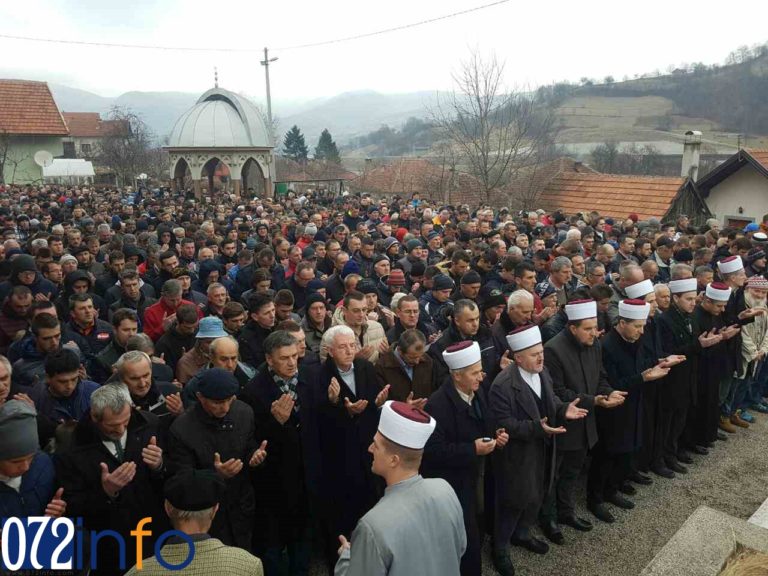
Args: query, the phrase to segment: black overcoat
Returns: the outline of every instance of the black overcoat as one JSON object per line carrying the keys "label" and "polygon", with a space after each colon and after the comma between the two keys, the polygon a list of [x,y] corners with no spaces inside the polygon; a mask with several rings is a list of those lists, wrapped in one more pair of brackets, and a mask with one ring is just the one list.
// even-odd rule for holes
{"label": "black overcoat", "polygon": [[581,399],[578,407],[590,410],[586,418],[570,422],[566,433],[558,437],[558,449],[567,451],[572,450],[585,450],[593,447],[598,439],[594,406],[594,396],[599,395],[609,395],[613,390],[608,381],[602,362],[602,346],[597,339],[591,347],[580,344],[567,328],[545,343],[545,366],[549,369],[555,394],[564,402],[568,403],[577,398]]}
{"label": "black overcoat", "polygon": [[[88,411],[77,425],[67,449],[62,453],[57,453],[55,460],[58,481],[64,492],[68,517],[82,517],[87,530],[114,530],[127,539],[131,530],[135,530],[137,522],[145,517],[152,517],[152,524],[145,527],[151,529],[155,538],[170,527],[163,506],[163,484],[166,476],[165,469],[153,472],[143,461],[141,452],[149,443],[152,436],[156,437],[158,445],[164,448],[165,441],[158,416],[133,408],[128,427],[123,460],[119,461],[106,447],[98,430],[92,421]],[[113,500],[104,491],[101,484],[101,462],[106,463],[111,473],[124,462],[136,462],[136,472],[132,481]],[[105,538],[99,545],[98,565],[101,573],[123,573],[117,569],[117,551],[113,539]],[[151,539],[144,542],[144,556],[151,556],[154,544]]]}
{"label": "black overcoat", "polygon": [[661,346],[665,356],[676,354],[686,356],[686,361],[682,363],[672,367],[659,390],[659,401],[663,410],[676,410],[683,409],[696,404],[699,359],[702,349],[698,339],[700,332],[696,319],[692,314],[682,313],[674,304],[658,318],[659,330],[661,341]]}
{"label": "black overcoat", "polygon": [[239,400],[234,400],[227,415],[220,419],[211,416],[197,403],[175,419],[170,429],[169,442],[169,465],[173,473],[185,469],[214,470],[214,454],[218,452],[222,463],[232,458],[241,459],[244,465],[239,474],[225,481],[225,492],[211,529],[211,535],[222,540],[225,544],[250,549],[253,517],[255,509],[254,491],[251,483],[249,461],[260,442],[255,436],[254,416],[251,407]]}
{"label": "black overcoat", "polygon": [[[335,533],[349,535],[359,520],[377,501],[376,484],[371,470],[372,458],[368,450],[378,427],[379,413],[374,401],[380,390],[373,364],[364,359],[355,359],[353,364],[356,392],[352,392],[339,373],[333,360],[330,356],[323,364],[319,380],[318,425],[320,447],[323,465],[321,487],[327,509],[328,518]],[[350,416],[344,406],[345,397],[353,403],[363,399],[369,401],[366,408],[360,415]],[[333,377],[337,379],[341,389],[338,403],[334,405],[328,400],[327,391]]]}
{"label": "black overcoat", "polygon": [[520,375],[518,367],[512,364],[499,373],[491,387],[488,400],[493,419],[493,429],[504,428],[509,435],[509,442],[503,449],[495,452],[493,456],[494,474],[496,489],[497,514],[508,508],[520,510],[539,505],[552,484],[556,451],[555,441],[544,432],[540,419],[547,417],[549,425],[554,427],[561,425],[572,426],[574,422],[565,423],[564,418],[567,405],[560,400],[553,391],[552,380],[546,366],[540,375],[544,409],[543,415],[539,410],[534,393]]}
{"label": "black overcoat", "polygon": [[613,389],[628,392],[622,405],[612,409],[600,409],[596,411],[597,424],[600,443],[607,453],[629,453],[637,451],[642,445],[643,399],[646,385],[651,383],[644,382],[641,373],[657,364],[658,359],[648,353],[648,349],[641,340],[631,344],[620,336],[614,327],[602,341],[603,351],[602,355],[604,367],[610,384]]}
{"label": "black overcoat", "polygon": [[265,363],[251,381],[245,386],[240,398],[254,410],[256,438],[267,441],[267,459],[252,473],[257,505],[256,538],[262,538],[272,545],[280,545],[299,538],[299,533],[309,515],[307,481],[308,466],[305,457],[307,449],[311,450],[313,439],[317,433],[314,417],[315,408],[312,395],[306,384],[300,380],[296,387],[297,398],[296,407],[286,422],[281,425],[271,413],[271,405],[284,394],[274,380]]}

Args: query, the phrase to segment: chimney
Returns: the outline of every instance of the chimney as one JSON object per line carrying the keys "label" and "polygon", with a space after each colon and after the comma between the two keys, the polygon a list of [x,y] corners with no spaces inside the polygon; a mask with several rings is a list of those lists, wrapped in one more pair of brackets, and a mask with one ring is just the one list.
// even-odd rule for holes
{"label": "chimney", "polygon": [[685,136],[681,170],[681,177],[689,177],[695,182],[698,178],[700,155],[701,140],[702,134],[700,131],[692,131],[690,130],[685,132]]}

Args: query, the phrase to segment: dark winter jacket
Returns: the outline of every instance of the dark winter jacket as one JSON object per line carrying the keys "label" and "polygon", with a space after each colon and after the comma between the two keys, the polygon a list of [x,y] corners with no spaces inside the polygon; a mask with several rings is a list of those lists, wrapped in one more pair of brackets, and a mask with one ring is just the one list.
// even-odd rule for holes
{"label": "dark winter jacket", "polygon": [[171,473],[191,469],[214,470],[214,454],[219,453],[222,463],[232,458],[243,460],[244,465],[239,474],[225,481],[226,488],[210,532],[212,536],[218,538],[227,545],[234,545],[250,550],[255,500],[254,490],[249,477],[250,469],[248,462],[262,440],[255,438],[255,423],[252,409],[242,401],[236,400],[232,403],[229,413],[223,418],[215,418],[206,413],[199,403],[174,420],[170,430],[168,457],[168,466]]}
{"label": "dark winter jacket", "polygon": [[34,296],[42,294],[52,301],[57,297],[58,291],[57,287],[51,282],[45,278],[36,269],[36,265],[34,259],[31,255],[24,254],[14,257],[11,263],[11,271],[10,278],[6,281],[0,283],[0,302],[4,301],[11,292],[14,287],[22,284],[18,277],[21,272],[25,271],[36,270],[36,275],[34,281],[28,285]]}
{"label": "dark winter jacket", "polygon": [[[165,449],[165,438],[160,434],[159,421],[154,415],[133,409],[128,427],[123,461],[119,461],[106,447],[99,432],[88,413],[84,414],[74,431],[71,445],[61,454],[57,454],[56,466],[58,479],[64,490],[68,517],[83,517],[84,527],[88,530],[113,530],[124,535],[135,529],[138,521],[145,517],[152,517],[152,535],[144,541],[144,557],[152,556],[153,540],[169,527],[163,508],[163,486],[166,470],[153,471],[143,462],[142,451],[154,436],[159,446]],[[116,498],[112,498],[102,489],[100,464],[105,463],[112,472],[124,462],[134,462],[136,466],[135,476],[129,484],[121,490]],[[117,568],[117,548],[112,546],[113,539],[104,539],[110,542],[99,545],[99,566]],[[110,573],[123,573],[118,570]]]}
{"label": "dark winter jacket", "polygon": [[49,455],[39,451],[34,457],[29,469],[22,477],[21,485],[18,492],[4,483],[0,483],[0,517],[4,518],[13,517],[44,516],[45,509],[52,498],[57,488],[54,466]]}
{"label": "dark winter jacket", "polygon": [[545,344],[545,364],[552,378],[555,393],[563,402],[568,403],[577,398],[580,399],[579,407],[590,410],[586,418],[569,422],[566,433],[558,436],[558,447],[563,450],[585,450],[593,447],[598,439],[595,415],[594,397],[598,395],[608,395],[613,392],[602,364],[602,347],[597,339],[591,347],[580,344],[567,328]]}

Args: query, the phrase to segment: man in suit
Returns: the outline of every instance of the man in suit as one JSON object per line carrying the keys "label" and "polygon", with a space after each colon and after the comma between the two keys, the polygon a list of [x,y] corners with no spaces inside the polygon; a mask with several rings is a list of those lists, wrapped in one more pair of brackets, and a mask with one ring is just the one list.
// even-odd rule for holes
{"label": "man in suit", "polygon": [[440,387],[428,400],[425,409],[437,422],[436,428],[426,445],[422,466],[422,474],[426,477],[443,478],[454,488],[462,508],[467,536],[467,548],[461,562],[461,576],[480,576],[482,539],[479,518],[483,510],[477,504],[485,499],[478,496],[478,490],[482,490],[486,464],[486,456],[506,445],[509,435],[502,429],[494,431],[485,391],[481,386],[484,377],[480,347],[477,342],[465,341],[450,345],[443,353],[443,357],[450,370],[451,382]]}
{"label": "man in suit", "polygon": [[[254,527],[254,549],[258,551],[264,563],[266,574],[278,574],[287,570],[290,564],[292,573],[307,574],[309,569],[309,504],[306,476],[309,472],[304,461],[312,451],[312,442],[317,433],[312,424],[314,408],[307,384],[299,379],[299,356],[298,343],[292,334],[284,330],[276,330],[264,340],[266,361],[254,378],[245,386],[241,399],[253,408],[256,424],[256,435],[268,443],[270,454],[270,465],[252,476],[257,500]],[[287,549],[288,561],[283,560],[283,549]]]}
{"label": "man in suit", "polygon": [[565,308],[568,322],[564,330],[547,342],[545,349],[545,363],[552,377],[555,394],[564,402],[570,402],[578,397],[582,406],[591,411],[586,418],[572,424],[558,442],[558,452],[555,471],[555,485],[550,492],[542,510],[542,522],[553,529],[558,521],[581,531],[592,530],[592,523],[575,515],[575,498],[576,484],[588,451],[596,444],[598,437],[593,408],[610,409],[623,404],[626,392],[615,391],[611,388],[602,365],[601,346],[597,339],[598,327],[596,302],[592,300],[577,300],[567,304]]}
{"label": "man in suit", "polygon": [[359,343],[352,328],[338,324],[325,331],[320,347],[329,351],[320,373],[318,393],[318,432],[322,458],[321,491],[326,496],[324,509],[320,513],[323,518],[330,546],[326,558],[332,569],[336,561],[336,537],[340,534],[350,534],[359,520],[378,500],[371,468],[371,459],[368,449],[378,426],[378,409],[388,398],[389,386],[379,387],[373,363],[358,357]]}
{"label": "man in suit", "polygon": [[640,342],[652,306],[641,299],[625,299],[618,304],[619,320],[603,341],[603,366],[613,389],[627,392],[626,402],[613,410],[602,410],[597,412],[597,423],[599,440],[592,453],[587,492],[589,510],[600,520],[610,523],[615,519],[605,503],[608,502],[624,509],[634,508],[634,503],[621,495],[619,490],[631,494],[634,490],[624,486],[631,473],[631,460],[642,444],[643,400],[646,383],[665,377],[673,363],[679,363],[678,359],[661,360]]}
{"label": "man in suit", "polygon": [[[575,398],[567,405],[554,394],[551,376],[544,363],[544,349],[539,328],[531,324],[514,330],[507,338],[514,360],[493,382],[489,396],[489,406],[495,426],[509,434],[509,440],[504,450],[496,453],[494,463],[495,496],[493,561],[497,571],[504,576],[514,575],[514,570],[508,552],[508,542],[516,543],[538,553],[546,553],[548,546],[530,535],[529,528],[535,521],[544,497],[552,484],[556,454],[554,436],[565,433],[564,420],[578,420],[587,416],[587,410],[578,407],[579,399]],[[542,526],[549,539],[557,543],[563,543],[563,537],[556,523]]]}

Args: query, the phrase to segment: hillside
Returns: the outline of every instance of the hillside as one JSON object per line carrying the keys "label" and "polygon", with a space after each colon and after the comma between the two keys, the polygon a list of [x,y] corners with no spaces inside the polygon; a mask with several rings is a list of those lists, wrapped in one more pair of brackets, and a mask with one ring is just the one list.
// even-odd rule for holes
{"label": "hillside", "polygon": [[[691,128],[704,132],[705,153],[726,155],[736,148],[742,135],[741,144],[761,148],[768,146],[768,48],[724,66],[697,64],[668,74],[600,84],[586,80],[580,84],[560,84],[539,89],[557,95],[548,101],[555,103],[559,126],[558,141],[570,153],[583,157],[599,143],[610,140],[623,144],[653,145],[661,154],[680,154],[680,135]],[[408,118],[426,119],[438,93],[429,91],[395,94],[384,94],[371,91],[357,91],[311,100],[275,100],[273,110],[278,122],[278,141],[294,123],[300,127],[312,151],[321,131],[328,128],[346,156],[370,157],[423,152],[430,139],[418,130],[409,135],[402,130]],[[177,117],[195,102],[199,93],[130,91],[115,98],[107,98],[85,91],[55,84],[50,86],[61,111],[92,111],[104,114],[114,105],[127,107],[142,116],[161,142],[168,135]]]}
{"label": "hillside", "polygon": [[663,153],[674,153],[671,149],[679,149],[679,134],[690,129],[702,130],[710,152],[731,152],[738,146],[740,134],[742,146],[746,135],[751,147],[764,147],[768,133],[768,51],[762,50],[752,57],[724,66],[707,66],[699,64],[686,69],[678,69],[667,75],[593,85],[570,87],[570,96],[557,107],[561,123],[560,141],[580,152],[589,143],[611,140],[654,144]]}

